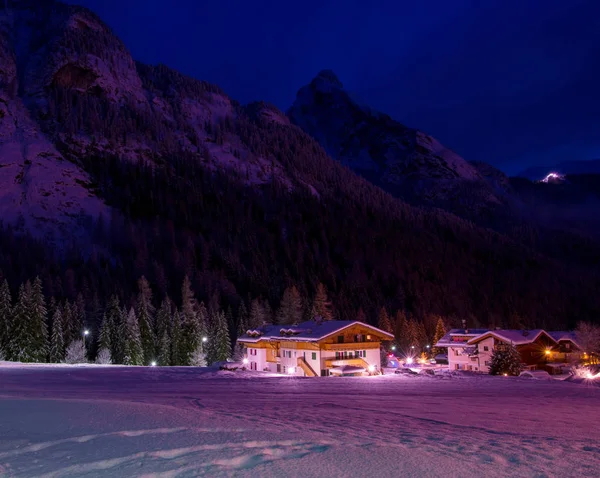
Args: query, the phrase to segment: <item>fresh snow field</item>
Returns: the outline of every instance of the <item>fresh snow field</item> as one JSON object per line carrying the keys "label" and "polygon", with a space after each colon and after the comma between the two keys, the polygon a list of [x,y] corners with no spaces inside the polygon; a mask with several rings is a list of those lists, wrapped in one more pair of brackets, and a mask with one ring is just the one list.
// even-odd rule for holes
{"label": "fresh snow field", "polygon": [[307,379],[191,368],[13,365],[0,362],[0,477],[126,476],[155,477],[197,476],[306,477],[373,477],[596,476],[600,474],[600,387],[577,383],[482,376],[412,376],[388,375],[376,377],[319,378]]}

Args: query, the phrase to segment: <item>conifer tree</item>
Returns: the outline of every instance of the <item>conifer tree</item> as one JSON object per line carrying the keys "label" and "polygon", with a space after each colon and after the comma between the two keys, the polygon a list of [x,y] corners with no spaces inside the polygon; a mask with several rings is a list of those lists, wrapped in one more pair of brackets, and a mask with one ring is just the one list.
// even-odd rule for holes
{"label": "conifer tree", "polygon": [[311,313],[312,317],[320,317],[326,321],[333,320],[333,316],[332,307],[331,303],[328,298],[326,289],[323,283],[318,283],[317,290],[313,302]]}
{"label": "conifer tree", "polygon": [[47,362],[48,354],[48,343],[47,312],[41,279],[37,276],[31,287],[29,306],[29,312],[30,342],[28,345],[31,349],[31,355],[32,361],[40,363]]}
{"label": "conifer tree", "polygon": [[171,341],[170,332],[172,320],[172,309],[170,299],[166,296],[161,305],[156,316],[156,325],[157,347],[156,356],[159,364],[164,366],[171,365]]}
{"label": "conifer tree", "polygon": [[444,349],[439,349],[441,348],[435,346],[443,337],[446,333],[446,329],[442,317],[438,317],[437,323],[436,324],[436,328],[433,341],[433,346],[432,350],[435,355],[439,354],[444,352]]}
{"label": "conifer tree", "polygon": [[64,361],[66,351],[62,315],[60,307],[56,307],[55,310],[52,323],[52,331],[50,353],[50,362],[55,363],[60,363]]}
{"label": "conifer tree", "polygon": [[122,333],[122,326],[124,321],[123,312],[120,307],[120,302],[118,296],[113,295],[110,300],[106,309],[101,333],[100,348],[107,346],[111,355],[112,363],[117,364],[122,364],[124,355],[124,343]]}
{"label": "conifer tree", "polygon": [[7,359],[11,361],[24,362],[29,362],[31,359],[28,354],[28,346],[26,345],[29,340],[27,329],[28,327],[29,303],[29,295],[30,287],[26,284],[21,284],[19,288],[17,299],[14,307],[12,311],[12,325],[9,338]]}
{"label": "conifer tree", "polygon": [[395,331],[394,331],[397,344],[402,351],[406,351],[409,346],[410,337],[409,336],[409,328],[408,323],[405,312],[399,309],[396,314],[395,327]]}
{"label": "conifer tree", "polygon": [[65,344],[69,344],[78,337],[74,332],[75,327],[73,323],[73,309],[69,301],[65,300],[61,307],[61,312],[63,323],[63,328],[65,340]]}
{"label": "conifer tree", "polygon": [[182,336],[181,321],[179,311],[175,310],[172,316],[171,327],[171,365],[177,366],[184,365],[188,365],[185,361],[186,355],[182,347]]}
{"label": "conifer tree", "polygon": [[300,323],[302,319],[302,300],[298,291],[294,285],[285,289],[282,298],[280,306],[277,313],[277,323],[282,324],[291,325]]}
{"label": "conifer tree", "polygon": [[415,351],[419,347],[418,332],[418,323],[414,320],[407,320],[407,345],[411,351]]}
{"label": "conifer tree", "polygon": [[138,282],[138,286],[139,290],[136,307],[136,314],[138,322],[143,353],[143,357],[142,364],[147,365],[153,361],[155,356],[155,343],[153,330],[155,310],[152,304],[152,292],[149,283],[143,275]]}
{"label": "conifer tree", "polygon": [[209,338],[207,350],[207,360],[209,365],[213,363],[227,360],[231,355],[231,348],[227,324],[224,313],[219,310],[211,322],[209,333]]}
{"label": "conifer tree", "polygon": [[12,316],[12,299],[7,281],[4,279],[0,285],[0,350],[5,358],[5,359],[10,360],[9,347],[9,342],[12,335],[12,329],[13,325]]}
{"label": "conifer tree", "polygon": [[197,316],[197,325],[198,335],[197,340],[198,344],[197,349],[206,354],[206,342],[208,339],[209,331],[208,333],[209,325],[209,313],[205,306],[203,302],[201,302],[198,307]]}
{"label": "conifer tree", "polygon": [[240,306],[238,310],[237,327],[237,337],[239,337],[247,332],[249,328],[248,325],[249,320],[248,313],[247,309],[243,300],[242,299]]}
{"label": "conifer tree", "polygon": [[261,327],[265,324],[266,320],[266,316],[263,305],[259,299],[254,299],[251,304],[250,312],[249,317],[248,329],[256,329]]}
{"label": "conifer tree", "polygon": [[416,321],[416,334],[417,344],[420,349],[424,349],[425,347],[428,343],[428,339],[424,323],[422,321],[418,321],[417,323]]}
{"label": "conifer tree", "polygon": [[367,323],[367,318],[365,313],[361,306],[356,315],[356,320],[363,323]]}
{"label": "conifer tree", "polygon": [[[75,302],[71,305],[72,313],[72,329],[71,334],[73,338],[77,337],[77,339],[82,338],[86,325],[86,318],[85,303],[82,293],[78,294]],[[85,344],[85,338],[84,341]]]}
{"label": "conifer tree", "polygon": [[492,353],[490,368],[489,374],[494,375],[503,375],[518,376],[522,369],[520,354],[514,345],[510,344],[501,344],[496,347]]}
{"label": "conifer tree", "polygon": [[144,359],[139,327],[137,318],[134,309],[131,307],[126,319],[122,325],[121,332],[123,340],[123,358],[122,363],[125,365],[142,365]]}
{"label": "conifer tree", "polygon": [[194,352],[198,347],[200,340],[200,336],[199,323],[197,313],[197,304],[188,277],[186,276],[182,285],[182,301],[180,317],[181,323],[181,333],[178,345],[178,354],[181,365],[188,365]]}
{"label": "conifer tree", "polygon": [[393,331],[392,325],[390,319],[386,310],[383,306],[379,312],[378,323],[378,328],[386,332],[392,333]]}

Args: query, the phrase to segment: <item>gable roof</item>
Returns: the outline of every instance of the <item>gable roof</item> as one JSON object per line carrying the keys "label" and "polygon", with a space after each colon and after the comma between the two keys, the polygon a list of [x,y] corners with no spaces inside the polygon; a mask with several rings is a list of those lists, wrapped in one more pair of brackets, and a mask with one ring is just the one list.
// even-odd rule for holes
{"label": "gable roof", "polygon": [[460,341],[455,340],[455,337],[469,337],[473,338],[483,334],[489,331],[489,329],[452,329],[446,333],[434,346],[438,347],[459,346],[467,344],[468,340]]}
{"label": "gable roof", "polygon": [[493,337],[501,341],[515,345],[526,345],[535,342],[540,336],[545,335],[552,341],[556,343],[556,339],[543,329],[523,330],[500,329],[500,330],[489,331],[479,336],[475,337],[468,342],[469,345],[477,343],[486,338]]}
{"label": "gable roof", "polygon": [[577,347],[581,348],[580,344],[578,343],[577,336],[575,332],[563,331],[551,331],[547,332],[558,342],[563,341],[569,341],[576,345]]}
{"label": "gable roof", "polygon": [[308,321],[297,325],[292,326],[284,325],[266,325],[255,330],[249,330],[238,338],[240,342],[253,343],[263,340],[302,341],[316,342],[322,340],[343,330],[355,325],[359,325],[365,327],[386,338],[393,341],[394,335],[360,321]]}

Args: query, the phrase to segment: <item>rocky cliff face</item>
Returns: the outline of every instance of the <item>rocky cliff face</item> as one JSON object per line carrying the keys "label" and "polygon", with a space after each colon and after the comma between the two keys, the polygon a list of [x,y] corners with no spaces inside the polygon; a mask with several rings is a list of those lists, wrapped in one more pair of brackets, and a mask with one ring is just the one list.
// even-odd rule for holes
{"label": "rocky cliff face", "polygon": [[343,88],[342,84],[333,72],[327,70],[319,73],[311,83],[298,91],[296,100],[288,113],[292,121],[318,140],[332,156],[395,195],[414,202],[474,211],[493,205],[500,204],[500,200],[477,168],[427,134],[405,126],[386,115],[357,104]]}
{"label": "rocky cliff face", "polygon": [[[13,223],[22,215],[27,229],[34,230],[40,225],[58,223],[67,226],[83,217],[111,213],[89,188],[90,178],[80,166],[85,159],[109,156],[128,161],[145,161],[161,164],[170,157],[183,153],[210,169],[225,169],[236,173],[246,184],[265,184],[275,177],[288,188],[294,188],[294,181],[280,164],[266,153],[252,152],[236,134],[232,125],[241,114],[260,114],[279,123],[287,122],[286,116],[272,107],[252,107],[245,111],[216,86],[186,77],[164,66],[147,66],[134,61],[124,45],[98,17],[86,9],[51,1],[28,0],[23,2],[10,1],[8,10],[0,10],[0,165],[2,169],[0,203],[3,221]],[[49,233],[53,226],[44,229]]]}
{"label": "rocky cliff face", "polygon": [[19,57],[17,47],[19,43],[15,37],[14,14],[3,12],[0,19],[0,217],[4,223],[11,223],[43,236],[52,237],[56,235],[75,236],[84,233],[78,223],[87,216],[97,216],[108,211],[104,203],[91,192],[89,176],[75,164],[65,159],[32,118],[19,93],[32,78],[25,69],[21,78],[18,66]]}

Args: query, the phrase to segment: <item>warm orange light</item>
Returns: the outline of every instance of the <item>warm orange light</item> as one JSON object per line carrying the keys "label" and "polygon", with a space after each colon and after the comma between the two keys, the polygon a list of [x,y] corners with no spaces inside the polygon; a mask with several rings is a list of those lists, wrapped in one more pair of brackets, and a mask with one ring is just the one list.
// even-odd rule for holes
{"label": "warm orange light", "polygon": [[546,349],[545,352],[546,355],[550,355],[551,352],[550,349]]}

